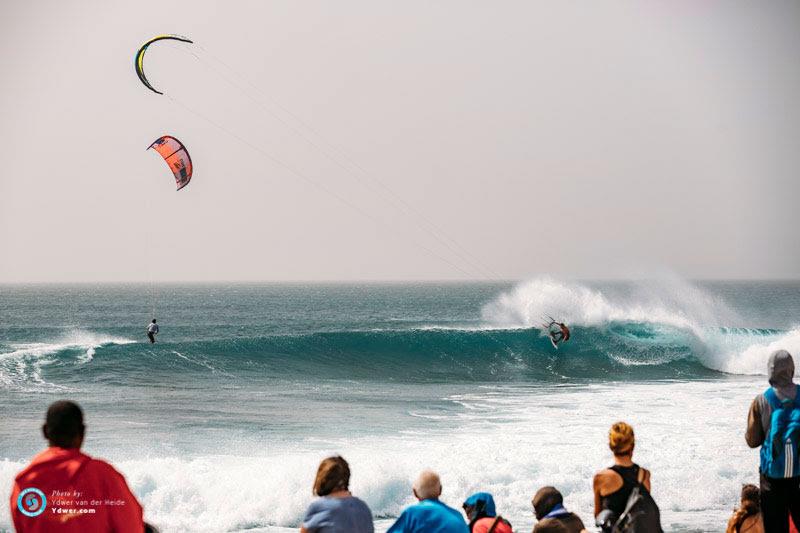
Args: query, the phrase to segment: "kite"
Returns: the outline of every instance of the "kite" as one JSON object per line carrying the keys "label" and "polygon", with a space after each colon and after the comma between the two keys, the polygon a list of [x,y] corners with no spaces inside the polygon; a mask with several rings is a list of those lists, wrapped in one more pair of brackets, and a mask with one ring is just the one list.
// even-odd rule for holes
{"label": "kite", "polygon": [[136,54],[134,64],[137,75],[142,83],[149,89],[158,94],[164,94],[151,85],[144,74],[143,65],[144,56],[147,49],[152,43],[162,40],[175,40],[188,43],[193,43],[188,38],[177,35],[166,34],[154,37],[143,44]]}
{"label": "kite", "polygon": [[192,177],[193,167],[191,159],[187,150],[179,140],[172,136],[167,135],[156,139],[147,149],[155,149],[163,158],[173,173],[176,181],[177,191],[188,185]]}

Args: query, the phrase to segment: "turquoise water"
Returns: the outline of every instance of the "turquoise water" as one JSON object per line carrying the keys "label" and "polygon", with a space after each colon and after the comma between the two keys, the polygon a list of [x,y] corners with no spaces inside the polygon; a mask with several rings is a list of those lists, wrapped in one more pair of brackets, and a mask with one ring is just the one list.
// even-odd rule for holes
{"label": "turquoise water", "polygon": [[[609,460],[603,443],[604,429],[618,417],[640,422],[641,461],[654,469],[654,491],[673,530],[720,531],[742,481],[751,481],[756,459],[740,440],[748,401],[763,387],[766,356],[777,346],[800,352],[800,283],[681,282],[577,283],[541,278],[518,284],[220,285],[76,285],[0,286],[0,416],[3,438],[0,444],[0,490],[7,491],[13,474],[43,445],[38,430],[46,405],[58,398],[76,398],[85,408],[89,433],[85,449],[118,463],[145,505],[147,517],[168,532],[296,527],[310,498],[310,483],[319,458],[340,451],[352,462],[355,490],[387,521],[410,501],[409,482],[420,468],[433,465],[445,476],[445,495],[456,506],[468,491],[488,487],[502,497],[499,504],[521,529],[531,528],[529,500],[538,482],[557,484],[588,523],[591,512],[591,473]],[[570,323],[574,339],[556,351],[538,327],[548,314]],[[154,304],[161,329],[157,344],[150,346],[144,334]],[[697,433],[697,442],[658,446],[682,430]],[[689,500],[681,492],[701,482],[702,496]],[[7,510],[1,510],[0,528],[9,526]],[[720,402],[711,414],[709,396]]]}

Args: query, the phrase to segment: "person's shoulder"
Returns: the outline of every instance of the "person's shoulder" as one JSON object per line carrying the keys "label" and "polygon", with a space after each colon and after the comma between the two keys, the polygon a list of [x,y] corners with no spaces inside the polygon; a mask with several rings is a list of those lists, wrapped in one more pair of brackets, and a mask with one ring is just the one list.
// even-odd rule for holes
{"label": "person's shoulder", "polygon": [[101,458],[97,458],[87,455],[88,460],[87,465],[89,467],[95,469],[99,471],[119,473],[112,464],[105,460]]}
{"label": "person's shoulder", "polygon": [[464,531],[469,531],[468,527],[461,512],[456,509],[449,506],[442,502],[440,502],[443,512],[447,513],[448,518],[446,519],[449,524],[448,527],[453,526]]}
{"label": "person's shoulder", "polygon": [[762,518],[760,513],[748,517],[744,520],[739,529],[740,533],[764,533],[764,528]]}
{"label": "person's shoulder", "polygon": [[410,516],[411,517],[419,513],[419,503],[415,503],[405,507],[401,512],[397,520],[399,522],[408,520]]}
{"label": "person's shoulder", "polygon": [[492,525],[495,519],[486,517],[480,519],[476,521],[472,528],[471,533],[487,533],[489,529]]}
{"label": "person's shoulder", "polygon": [[323,510],[329,508],[328,499],[323,497],[318,497],[311,501],[307,508],[307,513],[315,513]]}
{"label": "person's shoulder", "polygon": [[464,520],[460,511],[454,508],[449,506],[443,502],[439,501],[438,503],[450,514],[456,517],[457,517],[458,520],[463,522]]}
{"label": "person's shoulder", "polygon": [[495,523],[496,517],[485,517],[476,521],[470,533],[488,533],[492,526],[495,525],[494,531],[498,533],[512,532],[512,529],[510,525],[502,519],[497,521],[496,526]]}
{"label": "person's shoulder", "polygon": [[348,512],[358,512],[371,515],[371,511],[369,507],[366,502],[359,498],[355,496],[350,496],[341,499],[337,504],[348,510]]}
{"label": "person's shoulder", "polygon": [[584,524],[578,515],[572,512],[570,512],[565,515],[563,515],[562,522],[569,526],[571,529],[575,529],[582,530],[586,528]]}
{"label": "person's shoulder", "polygon": [[350,496],[349,500],[355,506],[369,510],[369,507],[367,503],[363,500],[355,496]]}
{"label": "person's shoulder", "polygon": [[120,482],[126,484],[123,474],[116,469],[113,465],[103,459],[87,456],[88,459],[85,468],[89,471],[91,471],[99,477],[108,481]]}
{"label": "person's shoulder", "polygon": [[604,468],[597,472],[596,473],[593,478],[593,482],[595,487],[603,484],[609,480],[609,479],[613,479],[619,476],[615,471],[609,468]]}
{"label": "person's shoulder", "polygon": [[534,527],[533,533],[569,533],[569,529],[559,520],[555,518],[545,518],[538,521]]}

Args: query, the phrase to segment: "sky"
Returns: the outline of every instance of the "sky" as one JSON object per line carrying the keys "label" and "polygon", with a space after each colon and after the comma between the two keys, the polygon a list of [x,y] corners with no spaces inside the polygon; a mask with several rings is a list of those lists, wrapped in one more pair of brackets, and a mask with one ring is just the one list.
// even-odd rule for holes
{"label": "sky", "polygon": [[[385,1],[58,1],[0,2],[0,282],[220,281],[522,279],[543,274],[576,278],[641,278],[665,271],[689,278],[800,278],[800,246],[795,213],[800,191],[800,6],[797,2],[691,1],[569,2],[437,0]],[[183,140],[195,165],[192,183],[178,193],[166,163],[147,145],[165,133]],[[134,53],[146,39],[165,32],[188,36],[195,44],[156,43],[146,52],[147,78],[166,95],[153,94],[140,83],[133,70]]]}

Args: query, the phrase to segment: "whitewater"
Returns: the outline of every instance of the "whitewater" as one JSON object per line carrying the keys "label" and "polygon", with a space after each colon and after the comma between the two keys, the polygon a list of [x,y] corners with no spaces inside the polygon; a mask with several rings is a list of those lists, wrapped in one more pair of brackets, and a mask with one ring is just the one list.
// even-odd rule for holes
{"label": "whitewater", "polygon": [[[339,452],[351,463],[353,492],[368,503],[382,532],[411,500],[410,483],[422,468],[435,468],[443,476],[445,501],[456,507],[473,491],[492,491],[501,511],[521,532],[534,526],[529,500],[540,485],[553,484],[565,494],[567,506],[592,524],[591,475],[612,461],[604,440],[613,421],[626,420],[637,429],[636,461],[653,471],[653,491],[668,531],[722,531],[743,483],[757,481],[757,452],[746,447],[743,436],[748,403],[765,388],[766,358],[778,347],[800,354],[800,283],[650,281],[607,283],[575,282],[543,277],[519,283],[319,285],[290,284],[164,285],[158,291],[159,343],[150,346],[143,332],[151,311],[146,285],[0,286],[0,498],[8,499],[13,477],[44,444],[39,429],[47,404],[62,397],[78,401],[85,408],[88,430],[85,451],[112,461],[124,474],[145,508],[146,519],[166,531],[288,531],[297,529],[311,497],[311,483],[320,458]],[[574,338],[556,352],[540,329],[549,315],[569,323]],[[0,505],[0,529],[11,527],[8,508]]]}

